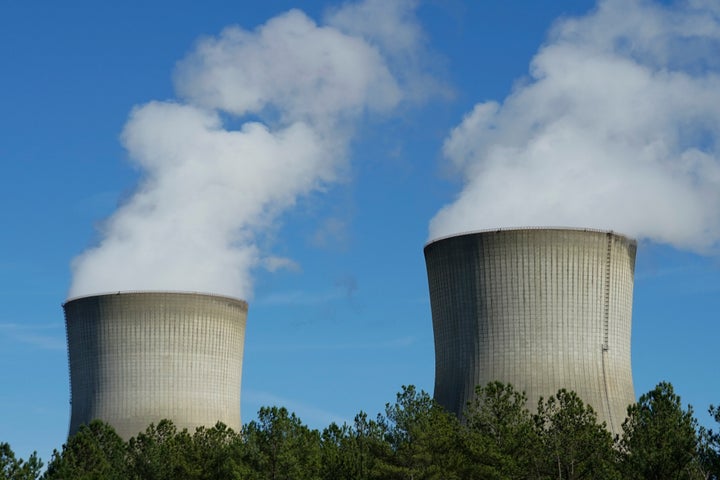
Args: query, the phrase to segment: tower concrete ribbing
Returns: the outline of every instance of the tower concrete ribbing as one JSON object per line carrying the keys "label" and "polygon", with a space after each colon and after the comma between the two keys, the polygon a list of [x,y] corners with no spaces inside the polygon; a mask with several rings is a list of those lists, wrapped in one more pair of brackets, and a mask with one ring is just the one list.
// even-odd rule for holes
{"label": "tower concrete ribbing", "polygon": [[170,419],[181,429],[186,428],[191,431],[200,426],[214,426],[219,420],[235,430],[241,429],[240,396],[247,303],[233,298],[195,293],[153,292],[133,292],[83,297],[70,300],[64,305],[69,355],[71,390],[71,410],[70,435],[74,434],[80,426],[97,418],[111,424],[122,438],[127,439],[146,429],[148,425],[165,418]]}
{"label": "tower concrete ribbing", "polygon": [[497,380],[511,384],[528,395],[528,407],[534,409],[539,398],[554,395],[560,387],[573,390],[594,409],[612,432],[620,432],[627,406],[635,401],[630,362],[631,315],[636,241],[611,232],[573,229],[518,229],[479,232],[444,238],[429,243],[425,249],[432,313],[436,355],[435,398],[444,407],[460,416],[473,395],[475,386]]}

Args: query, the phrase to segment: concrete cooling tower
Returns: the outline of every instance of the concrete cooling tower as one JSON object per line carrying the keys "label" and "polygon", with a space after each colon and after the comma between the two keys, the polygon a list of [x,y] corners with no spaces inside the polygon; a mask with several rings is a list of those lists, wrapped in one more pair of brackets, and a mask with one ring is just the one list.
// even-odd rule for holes
{"label": "concrete cooling tower", "polygon": [[534,411],[540,396],[547,398],[561,388],[573,390],[596,411],[612,433],[620,433],[628,405],[635,402],[631,369],[630,346],[633,284],[636,244],[635,240],[610,232],[573,229],[515,229],[471,233],[439,239],[426,245],[424,250],[428,275],[436,353],[435,399],[447,409],[460,416],[473,396],[475,387],[496,380],[511,384],[528,395],[528,407]]}
{"label": "concrete cooling tower", "polygon": [[247,303],[233,298],[193,293],[138,292],[90,296],[73,299],[64,304],[69,355],[71,394],[71,417],[69,435],[76,433],[81,425],[98,418],[112,425],[125,441],[163,418],[171,419],[179,429],[186,428],[192,433],[198,426],[214,426],[219,420],[238,432],[241,426],[240,401],[242,365],[247,309]]}

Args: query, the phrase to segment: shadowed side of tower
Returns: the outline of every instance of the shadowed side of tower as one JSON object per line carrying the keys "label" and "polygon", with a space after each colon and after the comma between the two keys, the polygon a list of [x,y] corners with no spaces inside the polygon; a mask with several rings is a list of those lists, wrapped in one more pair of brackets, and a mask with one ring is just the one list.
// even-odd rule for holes
{"label": "shadowed side of tower", "polygon": [[460,416],[473,396],[475,386],[497,380],[511,384],[528,395],[528,408],[534,410],[540,397],[552,396],[561,388],[573,390],[598,413],[599,420],[607,422],[610,432],[619,433],[629,404],[635,402],[630,361],[631,314],[636,241],[611,232],[574,229],[517,229],[477,232],[439,239],[428,244],[424,249],[429,283],[436,353],[435,398],[444,407]]}
{"label": "shadowed side of tower", "polygon": [[240,396],[247,303],[233,298],[195,293],[155,292],[134,292],[82,297],[64,303],[68,345],[71,389],[71,417],[69,434],[73,435],[81,425],[98,418],[112,425],[120,436],[127,440],[163,418],[171,419],[178,428],[191,431],[200,426],[212,426],[220,421],[237,431],[241,428],[240,409]]}

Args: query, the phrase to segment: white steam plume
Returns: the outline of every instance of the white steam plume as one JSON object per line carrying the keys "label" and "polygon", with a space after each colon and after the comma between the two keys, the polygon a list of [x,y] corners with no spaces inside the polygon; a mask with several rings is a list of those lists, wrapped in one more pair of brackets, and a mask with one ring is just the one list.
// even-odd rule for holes
{"label": "white steam plume", "polygon": [[532,59],[529,81],[519,85],[501,104],[490,102],[478,103],[446,140],[443,152],[464,178],[464,188],[455,202],[444,207],[430,222],[430,238],[467,231],[503,227],[542,226],[592,227],[611,230],[704,253],[715,252],[720,244],[720,10],[715,1],[690,1],[671,7],[640,0],[606,0],[585,17],[558,21],[547,42]]}
{"label": "white steam plume", "polygon": [[[347,32],[339,27],[317,25],[301,11],[293,10],[274,18],[252,32],[230,26],[217,37],[201,40],[193,52],[178,65],[174,79],[179,102],[153,102],[134,108],[121,136],[130,156],[145,173],[136,193],[104,223],[99,244],[74,259],[70,296],[129,290],[169,290],[200,291],[249,298],[252,294],[251,270],[264,264],[270,269],[292,262],[266,256],[257,246],[257,237],[272,226],[279,213],[293,206],[299,196],[321,189],[338,178],[346,162],[346,150],[352,126],[366,111],[387,112],[403,100],[403,86],[375,35],[371,41],[360,31]],[[383,20],[396,23],[397,31],[415,30],[411,2],[398,2],[386,11]],[[227,119],[242,122],[239,129],[227,129]],[[416,47],[410,40],[403,47],[409,51]]]}

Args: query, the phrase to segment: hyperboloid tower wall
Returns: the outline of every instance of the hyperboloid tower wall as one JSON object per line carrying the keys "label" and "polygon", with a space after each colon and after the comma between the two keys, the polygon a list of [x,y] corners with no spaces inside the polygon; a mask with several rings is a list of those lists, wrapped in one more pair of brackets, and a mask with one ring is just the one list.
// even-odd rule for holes
{"label": "hyperboloid tower wall", "polygon": [[136,292],[90,296],[73,299],[64,304],[69,355],[71,391],[71,407],[70,436],[79,430],[79,426],[98,418],[112,425],[120,436],[127,440],[163,418],[171,419],[179,429],[186,428],[192,432],[199,426],[212,426],[220,421],[237,431],[241,428],[240,411],[240,395],[247,303],[233,298],[195,293],[155,292]]}
{"label": "hyperboloid tower wall", "polygon": [[636,244],[635,240],[610,232],[574,229],[515,229],[470,233],[431,241],[424,249],[428,275],[436,353],[435,398],[444,407],[460,416],[474,395],[475,386],[497,380],[513,384],[517,390],[527,392],[529,409],[534,410],[540,396],[547,398],[561,388],[574,391],[597,412],[600,421],[606,421],[609,431],[620,433],[628,405],[635,402],[631,369],[630,346],[633,285]]}

